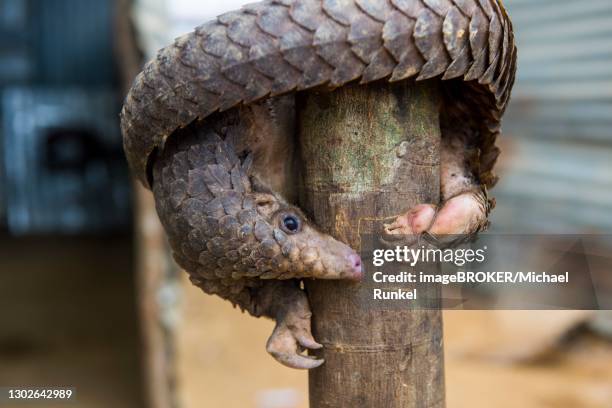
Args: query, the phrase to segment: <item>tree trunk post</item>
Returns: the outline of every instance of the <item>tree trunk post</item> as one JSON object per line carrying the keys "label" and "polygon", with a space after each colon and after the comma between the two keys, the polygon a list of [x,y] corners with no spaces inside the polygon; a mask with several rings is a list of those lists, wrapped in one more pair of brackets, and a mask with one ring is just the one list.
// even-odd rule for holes
{"label": "tree trunk post", "polygon": [[[360,251],[362,234],[380,235],[383,225],[419,203],[437,203],[439,199],[440,130],[439,117],[440,93],[435,82],[417,83],[405,81],[397,84],[378,83],[365,86],[347,86],[332,92],[312,92],[301,95],[298,101],[298,121],[303,178],[300,200],[303,208],[324,231]],[[309,373],[310,408],[350,408],[441,407],[445,405],[442,328],[442,311],[413,308],[410,304],[391,310],[373,308],[364,295],[365,285],[338,281],[307,281],[306,285],[313,313],[313,334],[325,347],[317,354],[327,362]]]}

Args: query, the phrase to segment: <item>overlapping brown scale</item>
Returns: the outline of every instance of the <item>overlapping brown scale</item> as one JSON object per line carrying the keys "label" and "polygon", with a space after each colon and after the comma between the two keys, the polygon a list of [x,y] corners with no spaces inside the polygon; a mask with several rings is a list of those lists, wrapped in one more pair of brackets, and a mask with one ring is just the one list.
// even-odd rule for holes
{"label": "overlapping brown scale", "polygon": [[370,17],[381,23],[385,23],[389,18],[391,14],[395,11],[391,3],[387,0],[375,1],[375,2],[368,0],[355,0],[357,6]]}
{"label": "overlapping brown scale", "polygon": [[240,242],[238,240],[240,225],[235,217],[231,215],[226,215],[219,220],[219,235],[226,240],[226,252],[233,249],[237,248]]}
{"label": "overlapping brown scale", "polygon": [[450,63],[450,59],[442,41],[442,19],[429,9],[423,9],[419,15],[415,25],[414,38],[417,47],[427,62],[423,66],[417,80],[423,80],[432,78],[442,74],[447,68]]}
{"label": "overlapping brown scale", "polygon": [[[230,190],[224,194],[221,198],[223,207],[225,212],[228,216],[236,216],[242,209],[242,194],[234,190]],[[238,222],[236,219],[236,223]]]}
{"label": "overlapping brown scale", "polygon": [[240,161],[234,151],[225,143],[226,142],[222,140],[214,145],[214,153],[215,159],[217,163],[225,168],[225,171],[229,173],[231,169]]}
{"label": "overlapping brown scale", "polygon": [[186,35],[177,40],[174,44],[177,44],[175,56],[177,68],[174,74],[180,77],[190,77],[191,81],[182,81],[180,91],[183,98],[192,104],[197,114],[200,115],[204,112],[212,112],[218,108],[214,103],[215,98],[201,86],[201,82],[208,80],[214,75],[218,75],[219,67],[219,62],[211,55],[201,52],[200,44],[197,37],[192,35]]}
{"label": "overlapping brown scale", "polygon": [[491,19],[492,19],[495,13],[495,12],[491,3],[496,0],[478,0],[478,2],[490,20]]}
{"label": "overlapping brown scale", "polygon": [[489,22],[484,13],[478,8],[474,8],[469,27],[470,35],[470,46],[474,62],[464,78],[467,81],[477,80],[483,76],[487,66],[489,51],[488,45],[489,27]]}
{"label": "overlapping brown scale", "polygon": [[488,47],[489,51],[489,65],[482,76],[480,77],[479,82],[484,85],[489,85],[493,83],[496,74],[498,70],[502,53],[501,39],[502,41],[502,27],[498,18],[495,14],[490,21],[489,28],[489,39],[488,37],[489,45]]}
{"label": "overlapping brown scale", "polygon": [[302,79],[297,89],[302,90],[308,89],[327,83],[332,76],[334,71],[333,67],[326,62],[317,52],[313,47],[302,47],[289,50],[283,54],[285,59],[293,65],[301,64],[302,71]]}
{"label": "overlapping brown scale", "polygon": [[132,86],[129,93],[125,96],[124,104],[122,110],[122,116],[124,120],[129,122],[132,118],[132,106],[142,103],[143,99],[144,98],[148,97],[147,89],[150,89],[142,83],[145,81],[144,75],[144,71],[140,71],[134,79],[134,85],[138,84],[139,86]]}
{"label": "overlapping brown scale", "polygon": [[180,151],[176,153],[176,159],[172,164],[172,173],[175,179],[184,179],[184,175],[188,172],[189,168],[187,157],[187,153],[184,151]]}
{"label": "overlapping brown scale", "polygon": [[240,165],[236,164],[231,170],[230,175],[231,182],[233,190],[243,194],[247,192],[248,184],[248,179],[244,178],[240,171]]}
{"label": "overlapping brown scale", "polygon": [[386,49],[381,48],[374,53],[374,54],[371,58],[371,62],[365,69],[362,74],[362,78],[361,83],[364,84],[388,77],[393,73],[396,67],[397,63]]}
{"label": "overlapping brown scale", "polygon": [[512,59],[512,53],[505,57],[507,59],[502,62],[502,67],[499,75],[494,84],[492,88],[495,94],[496,100],[502,100],[510,77],[510,66]]}
{"label": "overlapping brown scale", "polygon": [[203,167],[208,164],[214,164],[215,160],[213,153],[209,149],[202,145],[194,145],[187,151],[187,155],[189,162],[189,164],[195,168],[193,171],[201,172],[202,171],[201,167]]}
{"label": "overlapping brown scale", "polygon": [[416,20],[423,8],[420,1],[408,0],[391,0],[391,4],[407,16],[411,18]]}
{"label": "overlapping brown scale", "polygon": [[[359,9],[355,9],[355,14],[351,19],[352,23],[349,30],[347,39],[351,44],[351,50],[366,66],[362,73],[361,83],[371,82],[391,75],[396,65],[396,62],[383,46],[380,34],[384,25],[375,18],[377,14],[379,17],[390,14],[390,7],[385,7],[386,1],[378,2],[376,7],[369,7],[369,12],[363,12]],[[364,5],[369,2],[361,1]]]}
{"label": "overlapping brown scale", "polygon": [[208,189],[214,196],[218,197],[223,195],[225,191],[231,190],[231,179],[228,173],[226,168],[221,165],[214,164],[212,165],[207,165],[202,174],[203,177]]}
{"label": "overlapping brown scale", "polygon": [[241,101],[247,104],[267,96],[274,84],[272,80],[264,75],[253,66],[250,61],[250,50],[244,49],[240,49],[240,58],[231,58],[226,55],[225,61],[227,62],[222,68],[222,75],[230,81],[239,85],[242,87],[242,92]]}
{"label": "overlapping brown scale", "polygon": [[516,47],[513,46],[514,41],[512,31],[506,31],[504,36],[502,58],[499,77],[496,80],[494,86],[496,99],[499,101],[504,99],[504,95],[506,91],[513,68],[516,64]]}
{"label": "overlapping brown scale", "polygon": [[299,2],[296,0],[272,0],[272,3],[279,4],[289,7],[293,6],[295,4]]}
{"label": "overlapping brown scale", "polygon": [[[222,200],[218,196],[212,199],[205,203],[205,207],[204,209],[207,216],[219,219],[225,215],[225,209],[224,211]],[[223,194],[223,189],[219,192],[218,190],[217,194]]]}
{"label": "overlapping brown scale", "polygon": [[195,227],[199,225],[203,222],[203,218],[206,214],[205,209],[205,202],[198,198],[188,198],[181,204],[186,217],[187,222],[191,227]]}
{"label": "overlapping brown scale", "polygon": [[397,62],[397,64],[393,71],[390,81],[397,81],[413,77],[419,73],[425,61],[416,47],[413,37],[414,27],[417,21],[410,18],[400,11],[395,11],[390,16],[383,29],[383,34],[384,46],[393,56]]}
{"label": "overlapping brown scale", "polygon": [[219,219],[215,217],[213,217],[206,215],[204,220],[203,222],[199,227],[204,234],[209,237],[211,237],[219,235],[218,228],[219,230]]}
{"label": "overlapping brown scale", "polygon": [[356,9],[355,10],[355,15],[351,17],[352,23],[349,29],[347,39],[351,45],[352,51],[366,64],[370,63],[374,55],[382,46],[382,41],[380,35],[382,31],[383,24]]}
{"label": "overlapping brown scale", "polygon": [[293,21],[289,16],[289,8],[279,5],[271,5],[261,12],[256,19],[257,25],[262,31],[276,38],[280,38],[281,37],[295,28]]}
{"label": "overlapping brown scale", "polygon": [[[327,63],[335,68],[330,83],[332,87],[340,86],[347,82],[360,78],[366,66],[371,61],[370,56],[377,48],[376,39],[372,43],[372,38],[368,33],[375,29],[376,21],[371,19],[358,8],[354,0],[323,0],[322,8],[332,20],[317,29],[314,43],[317,47],[317,52]],[[360,37],[361,41],[355,41],[356,37]],[[361,34],[359,30],[367,30]],[[378,23],[379,29],[383,26]]]}
{"label": "overlapping brown scale", "polygon": [[501,59],[505,62],[510,50],[509,45],[510,38],[509,37],[511,30],[509,19],[505,18],[505,14],[502,10],[497,2],[492,2],[497,17],[502,27],[502,56]]}
{"label": "overlapping brown scale", "polygon": [[320,2],[314,1],[304,1],[300,2],[296,2],[291,5],[289,13],[292,19],[301,26],[313,32],[317,29],[320,24],[325,18]]}
{"label": "overlapping brown scale", "polygon": [[270,90],[270,95],[276,95],[293,90],[297,87],[302,73],[296,69],[283,58],[278,49],[278,40],[275,39],[263,44],[258,44],[252,47],[249,54],[253,67],[265,76],[272,80],[272,86]]}
{"label": "overlapping brown scale", "polygon": [[251,28],[254,24],[256,16],[240,11],[233,11],[224,14],[217,17],[217,21],[226,26],[226,34],[231,41],[243,47],[250,47],[258,42],[259,38],[262,34],[258,32],[252,32]]}
{"label": "overlapping brown scale", "polygon": [[301,82],[302,74],[301,70],[284,59],[280,51],[282,36],[293,30],[304,30],[291,20],[288,8],[280,5],[271,5],[259,13],[256,20],[256,26],[268,35],[274,39],[272,41],[268,41],[264,47],[257,45],[251,48],[251,58],[255,60],[254,66],[261,72],[273,80],[274,84],[270,95],[276,95],[290,91],[298,88]]}
{"label": "overlapping brown scale", "polygon": [[254,230],[254,234],[257,240],[262,241],[272,236],[272,229],[268,223],[262,220],[258,220],[255,224]]}
{"label": "overlapping brown scale", "polygon": [[[158,71],[158,67],[157,60],[154,60],[144,66],[143,75],[138,79],[140,80],[138,88],[143,89],[143,101],[135,117],[137,125],[147,124],[147,131],[161,139],[166,131],[168,124],[160,119],[166,117],[166,109],[162,102],[163,95],[173,94],[173,90],[169,85],[165,76]],[[155,143],[159,143],[158,139]]]}
{"label": "overlapping brown scale", "polygon": [[424,4],[437,14],[442,17],[446,16],[449,11],[453,8],[453,3],[449,0],[422,0]]}
{"label": "overlapping brown scale", "polygon": [[227,45],[228,38],[227,37],[226,26],[218,21],[204,27],[205,31],[199,31],[205,35],[205,39],[201,43],[201,47],[203,51],[210,55],[220,58],[225,54]]}
{"label": "overlapping brown scale", "polygon": [[345,83],[359,78],[365,67],[362,61],[353,53],[347,40],[347,28],[332,20],[327,19],[315,32],[313,44],[315,47],[318,55],[325,60],[327,64],[334,68],[330,81],[330,86],[339,86]]}
{"label": "overlapping brown scale", "polygon": [[206,245],[205,244],[206,240],[201,231],[197,229],[192,229],[189,233],[187,237],[188,238],[187,243],[188,248],[183,251],[188,252],[188,257],[193,260],[197,262],[200,252],[206,249]]}
{"label": "overlapping brown scale", "polygon": [[452,7],[446,15],[443,25],[443,37],[446,48],[452,60],[453,60],[443,76],[444,80],[463,76],[469,68],[472,62],[469,45],[469,22],[468,18],[464,16],[458,8]]}
{"label": "overlapping brown scale", "polygon": [[180,179],[173,181],[170,185],[170,195],[169,199],[171,204],[174,209],[177,209],[187,197],[187,185],[185,181]]}
{"label": "overlapping brown scale", "polygon": [[474,13],[478,6],[475,0],[453,0],[453,2],[466,16],[471,17]]}
{"label": "overlapping brown scale", "polygon": [[306,89],[320,85],[328,81],[332,74],[333,68],[328,64],[317,54],[316,49],[312,46],[314,33],[291,17],[292,26],[288,26],[280,38],[280,50],[285,60],[302,73],[300,82],[297,86],[297,89]]}
{"label": "overlapping brown scale", "polygon": [[197,100],[204,105],[200,108],[200,117],[205,111],[208,115],[218,109],[223,110],[235,105],[247,97],[251,97],[244,86],[248,81],[239,82],[247,74],[232,72],[238,78],[232,78],[222,74],[223,69],[227,70],[237,65],[245,65],[244,61],[248,61],[248,51],[231,41],[227,34],[227,27],[218,21],[199,28],[197,32],[201,34],[200,39],[196,41],[197,47],[192,48],[193,52],[190,57],[182,55],[183,60],[191,59],[187,65],[198,65],[197,73],[191,76],[194,88],[208,92]]}
{"label": "overlapping brown scale", "polygon": [[359,11],[356,5],[354,0],[322,0],[322,7],[326,14],[334,20],[342,25],[346,26],[350,26],[352,22],[351,16],[359,15]]}
{"label": "overlapping brown scale", "polygon": [[194,82],[199,83],[209,80],[218,75],[220,71],[220,62],[218,58],[211,54],[202,51],[202,47],[206,40],[200,40],[200,37],[194,36],[194,41],[190,41],[190,46],[183,49],[179,55],[180,60],[183,64],[193,68],[193,78]]}
{"label": "overlapping brown scale", "polygon": [[447,50],[453,60],[459,59],[464,47],[468,44],[469,28],[469,20],[457,8],[453,8],[446,14],[443,25],[443,39]]}

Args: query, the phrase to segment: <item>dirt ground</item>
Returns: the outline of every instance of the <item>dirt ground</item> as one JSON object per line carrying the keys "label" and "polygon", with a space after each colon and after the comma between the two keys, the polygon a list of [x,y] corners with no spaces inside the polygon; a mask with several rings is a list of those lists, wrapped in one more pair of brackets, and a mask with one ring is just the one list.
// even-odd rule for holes
{"label": "dirt ground", "polygon": [[[134,283],[131,260],[131,236],[112,236],[99,238],[90,237],[68,238],[49,237],[16,239],[0,238],[0,386],[75,386],[77,399],[74,404],[58,403],[18,403],[21,408],[38,407],[52,408],[70,406],[82,408],[142,408],[138,329],[135,312],[134,295]],[[10,406],[0,403],[1,408]]]}
{"label": "dirt ground", "polygon": [[[445,331],[447,404],[448,408],[506,408],[612,408],[612,344],[589,334],[579,336],[571,342],[548,353],[536,362],[516,364],[507,361],[518,351],[526,351],[538,346],[529,333],[537,331],[537,326],[563,318],[558,312],[508,312],[501,316],[496,312],[452,311],[445,313]],[[307,408],[307,373],[285,368],[273,361],[264,350],[265,342],[273,327],[272,322],[248,317],[217,298],[204,295],[197,289],[185,283],[184,316],[178,333],[179,365],[179,388],[182,401],[186,407],[269,408]],[[538,314],[530,320],[527,313]],[[509,316],[514,323],[508,324]]]}

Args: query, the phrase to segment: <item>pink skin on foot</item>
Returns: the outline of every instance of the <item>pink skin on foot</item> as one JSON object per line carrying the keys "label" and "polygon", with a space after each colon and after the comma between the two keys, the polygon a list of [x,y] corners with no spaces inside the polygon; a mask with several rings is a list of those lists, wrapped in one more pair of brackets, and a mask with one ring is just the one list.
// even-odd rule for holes
{"label": "pink skin on foot", "polygon": [[386,226],[386,232],[395,235],[409,235],[421,233],[429,228],[436,213],[435,206],[428,204],[423,204],[415,207],[409,211],[407,213],[396,218],[394,222]]}
{"label": "pink skin on foot", "polygon": [[351,279],[352,280],[356,281],[360,281],[363,277],[363,275],[361,257],[355,253],[350,255],[349,256],[348,258],[350,263],[353,267],[353,273]]}
{"label": "pink skin on foot", "polygon": [[438,213],[429,231],[433,235],[452,235],[471,234],[477,231],[480,224],[479,221],[483,220],[486,216],[485,211],[472,193],[465,193],[449,199]]}
{"label": "pink skin on foot", "polygon": [[436,207],[431,204],[427,204],[419,205],[410,210],[405,214],[400,216],[392,223],[386,226],[386,233],[393,235],[417,235],[426,232],[436,236],[441,235],[458,235],[475,233],[486,219],[485,210],[472,192],[461,194],[446,201],[440,210],[436,212]]}

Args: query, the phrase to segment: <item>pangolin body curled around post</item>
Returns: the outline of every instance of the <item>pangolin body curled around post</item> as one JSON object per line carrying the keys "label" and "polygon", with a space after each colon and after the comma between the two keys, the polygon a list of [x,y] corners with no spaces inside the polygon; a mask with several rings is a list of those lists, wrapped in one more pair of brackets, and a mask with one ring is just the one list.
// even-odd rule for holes
{"label": "pangolin body curled around post", "polygon": [[160,51],[136,78],[120,114],[125,151],[133,173],[154,192],[157,208],[178,264],[190,274],[191,280],[205,291],[227,299],[256,316],[266,315],[278,321],[267,348],[282,363],[297,368],[312,368],[322,363],[296,353],[299,348],[320,348],[310,334],[310,314],[307,301],[296,279],[307,277],[336,279],[361,277],[360,259],[352,249],[317,230],[292,203],[295,198],[294,99],[297,92],[338,88],[352,82],[441,80],[444,102],[440,114],[443,137],[442,172],[442,199],[449,205],[416,207],[389,227],[389,233],[472,233],[484,228],[491,203],[486,190],[497,182],[492,170],[500,150],[494,146],[515,77],[517,55],[510,21],[500,0],[273,0],[252,4],[207,22]]}

